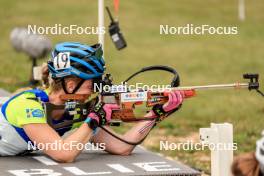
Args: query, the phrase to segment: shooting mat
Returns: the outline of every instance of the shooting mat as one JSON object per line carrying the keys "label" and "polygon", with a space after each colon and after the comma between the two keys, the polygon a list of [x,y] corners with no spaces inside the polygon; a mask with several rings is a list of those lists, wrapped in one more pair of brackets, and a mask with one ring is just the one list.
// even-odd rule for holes
{"label": "shooting mat", "polygon": [[[98,151],[88,149],[84,151],[79,156],[74,163],[66,163],[64,164],[58,163],[45,156],[40,152],[36,152],[29,154],[25,156],[5,157],[0,157],[0,175],[7,176],[5,175],[29,176],[33,175],[50,176],[57,176],[64,175],[62,176],[89,175],[101,175],[112,176],[135,175],[159,175],[192,176],[197,176],[201,174],[199,172],[187,166],[175,161],[169,160],[155,153],[146,150],[142,147],[138,146],[133,152],[131,156],[124,156],[112,155],[107,153],[103,151]],[[0,97],[11,95],[8,92],[0,89]]]}

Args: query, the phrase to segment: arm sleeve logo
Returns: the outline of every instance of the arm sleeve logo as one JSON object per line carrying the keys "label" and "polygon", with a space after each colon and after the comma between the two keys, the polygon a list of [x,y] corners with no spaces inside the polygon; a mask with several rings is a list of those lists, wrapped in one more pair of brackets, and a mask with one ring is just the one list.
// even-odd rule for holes
{"label": "arm sleeve logo", "polygon": [[43,110],[39,109],[26,109],[27,118],[32,118],[30,117],[35,118],[43,118],[44,117],[44,113]]}

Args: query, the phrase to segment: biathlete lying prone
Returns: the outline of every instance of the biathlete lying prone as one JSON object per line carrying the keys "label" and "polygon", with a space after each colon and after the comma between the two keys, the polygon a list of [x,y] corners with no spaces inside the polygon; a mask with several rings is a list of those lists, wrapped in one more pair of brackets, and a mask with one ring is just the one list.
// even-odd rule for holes
{"label": "biathlete lying prone", "polygon": [[[51,58],[47,65],[49,74],[52,79],[49,88],[44,90],[35,89],[24,91],[12,97],[1,107],[0,124],[0,156],[19,155],[28,151],[28,142],[39,144],[48,144],[58,142],[62,145],[66,144],[70,145],[73,141],[84,145],[89,141],[95,144],[104,143],[106,151],[112,154],[123,155],[130,155],[136,145],[130,145],[116,138],[102,130],[98,130],[97,126],[104,126],[109,130],[108,124],[111,119],[112,110],[119,109],[118,104],[104,104],[101,108],[105,115],[105,117],[92,110],[85,121],[77,127],[75,124],[72,128],[67,128],[55,130],[49,126],[42,106],[42,102],[50,102],[56,105],[61,105],[65,103],[65,100],[61,99],[61,95],[70,94],[84,94],[90,97],[93,93],[93,83],[97,80],[101,78],[105,70],[105,64],[102,55],[102,49],[100,44],[89,46],[84,44],[72,42],[66,42],[57,44],[51,54]],[[145,138],[154,124],[149,125],[149,121],[139,121],[132,128],[123,135],[118,135],[121,139],[132,141],[139,141]],[[81,152],[76,146],[70,150],[66,150],[62,148],[56,150],[47,148],[43,150],[44,153],[59,162],[73,162]],[[183,101],[183,97],[180,91],[172,91],[169,95],[169,100],[161,107],[163,112],[170,114],[180,107]],[[53,122],[57,123],[74,118],[73,116],[65,115],[63,111],[56,111],[52,116]],[[144,116],[159,119],[157,114],[152,110]],[[70,135],[65,138],[60,137],[66,132],[74,128],[78,128]],[[69,63],[63,61],[69,60]]]}

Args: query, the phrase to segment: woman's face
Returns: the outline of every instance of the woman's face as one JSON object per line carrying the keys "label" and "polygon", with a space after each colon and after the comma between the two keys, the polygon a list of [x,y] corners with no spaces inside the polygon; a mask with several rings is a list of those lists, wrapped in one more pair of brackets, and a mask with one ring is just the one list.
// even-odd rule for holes
{"label": "woman's face", "polygon": [[[79,94],[86,95],[88,99],[89,98],[93,92],[93,81],[91,80],[86,80],[81,86],[75,93],[75,94]],[[70,80],[69,79],[66,83],[68,91],[72,92],[77,85],[78,85],[78,81]],[[52,118],[57,120],[61,118],[62,118],[62,114],[63,114],[65,110],[54,110],[52,114]],[[60,104],[64,104],[65,102],[66,101],[61,99],[61,98],[57,101],[56,101],[51,102],[58,105]],[[79,102],[83,102],[86,100],[82,100]]]}
{"label": "woman's face", "polygon": [[93,92],[93,81],[91,80],[85,80],[83,84],[81,86],[75,93],[76,94],[80,94],[91,95]]}

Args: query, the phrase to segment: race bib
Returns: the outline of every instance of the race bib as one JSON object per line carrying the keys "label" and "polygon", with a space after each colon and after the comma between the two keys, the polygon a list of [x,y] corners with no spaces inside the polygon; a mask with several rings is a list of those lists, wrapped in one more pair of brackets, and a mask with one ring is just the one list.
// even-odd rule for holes
{"label": "race bib", "polygon": [[54,59],[54,68],[57,70],[65,69],[70,68],[70,52],[66,52],[62,53],[59,53]]}

